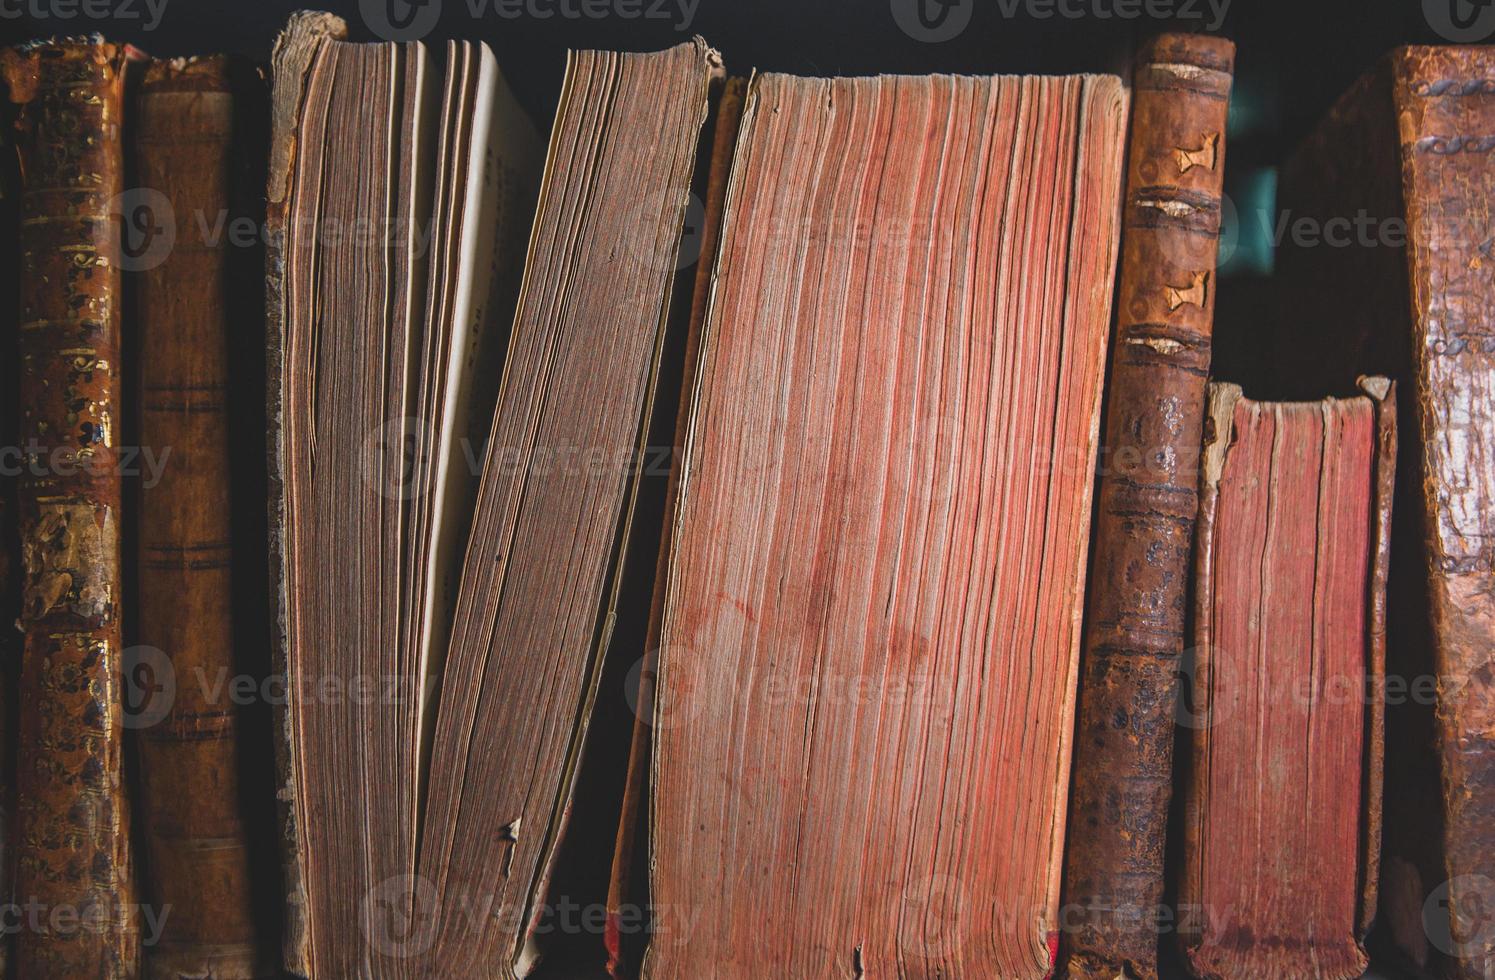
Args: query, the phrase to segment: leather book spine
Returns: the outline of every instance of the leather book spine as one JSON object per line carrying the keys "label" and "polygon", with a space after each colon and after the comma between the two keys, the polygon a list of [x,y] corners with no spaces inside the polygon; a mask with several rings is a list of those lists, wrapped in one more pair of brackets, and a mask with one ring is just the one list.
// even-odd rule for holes
{"label": "leather book spine", "polygon": [[290,688],[287,655],[289,601],[286,570],[288,521],[284,483],[284,380],[286,228],[297,148],[296,138],[306,79],[322,42],[347,37],[347,23],[330,13],[301,10],[293,14],[276,41],[271,60],[271,129],[266,196],[265,249],[267,464],[271,630],[271,668],[285,695],[277,699],[274,726],[277,808],[285,901],[282,931],[282,967],[293,976],[309,977],[313,960],[297,813],[297,761],[290,700],[296,693]]}
{"label": "leather book spine", "polygon": [[239,790],[233,599],[234,585],[228,405],[228,278],[231,246],[226,235],[209,238],[233,216],[235,101],[227,58],[152,62],[139,87],[132,148],[141,202],[153,226],[139,244],[135,306],[138,316],[139,428],[142,453],[151,453],[138,496],[136,641],[172,683],[140,706],[138,744],[140,764],[139,816],[144,830],[147,899],[155,908],[171,909],[146,957],[146,976],[166,980],[209,976],[225,980],[266,976],[251,892],[251,856]]}
{"label": "leather book spine", "polygon": [[627,980],[634,969],[624,948],[623,925],[626,918],[640,923],[641,916],[628,916],[628,905],[635,897],[631,887],[633,869],[638,857],[638,830],[647,818],[648,783],[658,651],[668,579],[669,555],[679,490],[681,449],[687,432],[699,358],[699,341],[710,297],[720,230],[747,85],[745,78],[728,78],[723,84],[717,100],[708,171],[701,247],[693,287],[684,358],[684,386],[677,411],[658,558],[646,632],[646,641],[634,704],[635,717],[624,791],[609,885],[604,941],[608,956],[607,971],[616,980]]}
{"label": "leather book spine", "polygon": [[1424,880],[1430,900],[1447,906],[1449,972],[1460,980],[1495,979],[1495,933],[1490,916],[1495,897],[1495,673],[1490,656],[1495,647],[1495,461],[1495,344],[1487,326],[1495,296],[1488,231],[1495,220],[1495,47],[1406,47],[1392,57],[1392,91],[1400,138],[1413,324],[1411,343],[1415,407],[1420,433],[1424,531],[1428,565],[1428,610],[1437,680],[1436,739],[1441,760],[1444,882]]}
{"label": "leather book spine", "polygon": [[[1193,620],[1194,640],[1184,694],[1189,697],[1200,727],[1207,730],[1210,723],[1208,693],[1212,688],[1213,608],[1215,562],[1215,530],[1219,506],[1219,486],[1231,440],[1236,403],[1244,396],[1238,384],[1214,383],[1209,385],[1201,455],[1196,555],[1193,568],[1195,578]],[[1188,742],[1190,756],[1184,769],[1183,800],[1183,863],[1179,879],[1177,901],[1180,909],[1204,909],[1202,851],[1209,769],[1208,740],[1197,733]],[[1204,924],[1200,916],[1191,914],[1180,918],[1179,943],[1185,956],[1202,941]]]}
{"label": "leather book spine", "polygon": [[1360,377],[1359,388],[1375,402],[1376,450],[1372,506],[1373,525],[1368,610],[1367,688],[1365,758],[1363,781],[1363,810],[1359,935],[1362,942],[1375,922],[1378,901],[1384,803],[1386,707],[1387,587],[1390,572],[1392,515],[1395,492],[1398,445],[1396,384],[1383,377]]}
{"label": "leather book spine", "polygon": [[4,52],[4,70],[12,100],[21,106],[17,121],[21,159],[19,356],[20,442],[25,458],[17,494],[23,573],[18,780],[19,784],[16,896],[48,913],[27,918],[16,938],[16,969],[19,976],[113,978],[137,975],[139,946],[123,768],[124,720],[120,588],[121,479],[119,462],[120,246],[114,210],[122,190],[122,118],[128,50],[94,38],[40,43]]}
{"label": "leather book spine", "polygon": [[1207,35],[1162,35],[1141,49],[1136,67],[1116,323],[1110,379],[1074,749],[1069,848],[1066,859],[1060,956],[1068,977],[1156,977],[1158,935],[1153,916],[1163,898],[1165,837],[1170,798],[1179,659],[1184,647],[1185,605],[1197,504],[1197,465],[1210,360],[1227,111],[1234,64],[1234,45]]}
{"label": "leather book spine", "polygon": [[[18,625],[19,601],[19,546],[16,523],[17,429],[18,401],[14,383],[0,388],[0,446],[8,447],[10,466],[0,473],[0,903],[13,900],[16,787],[16,759],[17,687],[22,638]],[[16,310],[18,302],[18,254],[17,215],[18,161],[13,152],[0,156],[0,253],[0,309]],[[12,316],[0,333],[0,363],[14,365],[17,361],[15,320]],[[0,936],[0,978],[10,977],[11,936]]]}

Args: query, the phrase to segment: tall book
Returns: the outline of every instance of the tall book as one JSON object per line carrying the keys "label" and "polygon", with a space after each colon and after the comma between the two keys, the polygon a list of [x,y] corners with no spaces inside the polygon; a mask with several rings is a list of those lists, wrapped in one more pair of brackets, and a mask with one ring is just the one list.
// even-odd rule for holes
{"label": "tall book", "polygon": [[1388,672],[1397,685],[1387,716],[1388,780],[1381,908],[1390,932],[1414,964],[1467,980],[1495,977],[1495,725],[1495,588],[1495,456],[1490,419],[1495,416],[1495,348],[1488,315],[1495,302],[1490,243],[1495,167],[1495,47],[1400,48],[1346,94],[1282,169],[1280,210],[1288,231],[1278,264],[1291,287],[1292,307],[1259,337],[1272,363],[1262,373],[1274,396],[1297,398],[1323,385],[1348,385],[1359,372],[1402,378],[1400,484],[1390,586]]}
{"label": "tall book", "polygon": [[1255,402],[1230,383],[1211,386],[1209,427],[1202,470],[1191,692],[1199,723],[1191,732],[1185,809],[1180,928],[1191,972],[1212,980],[1283,976],[1346,980],[1364,975],[1368,962],[1362,942],[1375,914],[1380,840],[1386,595],[1396,451],[1395,389],[1385,378],[1369,378],[1362,397],[1291,403]]}
{"label": "tall book", "polygon": [[[0,902],[13,900],[16,815],[18,686],[23,634],[19,626],[21,571],[16,507],[17,471],[0,474]],[[0,159],[0,256],[0,309],[18,309],[19,271],[19,177],[17,156],[13,152]],[[16,444],[19,401],[15,384],[0,392],[0,442]],[[11,318],[11,327],[0,331],[0,362],[16,365],[18,336]],[[8,936],[0,940],[0,977],[10,977],[11,940]]]}
{"label": "tall book", "polygon": [[1235,52],[1230,41],[1205,35],[1162,35],[1141,48],[1135,75],[1117,315],[1109,378],[1096,532],[1082,660],[1064,897],[1067,918],[1060,949],[1068,977],[1155,979],[1159,933],[1154,917],[1164,898],[1164,870],[1180,655],[1184,649],[1186,590],[1197,506],[1197,468],[1211,349],[1227,115]]}
{"label": "tall book", "polygon": [[1118,239],[1127,94],[1114,76],[801,78],[765,73],[749,86],[723,223],[715,284],[703,331],[672,538],[653,722],[650,839],[652,906],[663,911],[642,969],[651,980],[716,976],[1045,977],[1053,968],[1092,480]]}
{"label": "tall book", "polygon": [[[680,396],[671,430],[671,457],[649,608],[636,675],[637,687],[632,691],[634,720],[618,828],[611,865],[604,937],[610,975],[619,980],[635,976],[648,926],[642,914],[644,891],[635,872],[647,864],[647,834],[639,834],[647,818],[648,775],[652,756],[652,728],[659,645],[665,597],[669,579],[668,566],[673,519],[679,495],[683,444],[688,428],[690,400]],[[747,79],[726,79],[716,102],[702,214],[700,249],[694,278],[682,369],[687,386],[695,376],[699,358],[701,329],[711,293],[727,187],[743,109]]]}
{"label": "tall book", "polygon": [[[716,55],[698,40],[658,54],[572,53],[543,171],[490,53],[477,44],[448,47],[444,81],[420,45],[354,45],[335,40],[336,23],[307,14],[294,20],[279,49],[271,180],[272,412],[278,420],[276,541],[290,702],[285,719],[294,868],[301,882],[301,946],[287,951],[294,970],[313,977],[468,975],[526,976],[536,966],[552,868],[565,831],[604,658],[611,641],[676,280],[677,255]],[[430,250],[318,232],[373,211],[395,230],[429,230]],[[367,179],[339,183],[324,175],[366,171]]]}
{"label": "tall book", "polygon": [[403,959],[385,938],[389,916],[410,912],[393,894],[415,871],[422,760],[428,753],[440,658],[478,479],[464,456],[482,445],[520,274],[523,236],[533,205],[539,142],[485,45],[452,42],[440,67],[421,44],[362,45],[338,41],[336,19],[309,12],[297,15],[276,48],[269,186],[268,296],[274,593],[286,681],[282,794],[290,808],[286,969],[311,976],[390,975]]}
{"label": "tall book", "polygon": [[245,219],[245,191],[259,147],[247,144],[246,117],[255,93],[225,57],[150,62],[136,94],[132,144],[135,213],[123,214],[134,253],[140,461],[135,565],[138,603],[133,632],[144,670],[155,673],[152,692],[135,707],[140,778],[137,810],[145,844],[145,898],[152,909],[168,910],[145,953],[148,978],[207,976],[229,980],[272,975],[254,905],[251,847],[240,788],[240,750],[234,597],[237,550],[262,544],[234,540],[230,403],[230,330],[244,326],[234,309],[234,278],[243,279],[256,253],[231,243],[229,226]]}
{"label": "tall book", "polygon": [[[456,607],[434,735],[422,832],[417,906],[433,929],[419,975],[527,976],[541,953],[536,930],[566,926],[551,914],[549,887],[558,847],[564,838],[605,660],[612,650],[623,582],[653,572],[652,555],[642,549],[643,567],[628,563],[651,432],[660,430],[656,415],[674,400],[660,388],[661,361],[671,338],[683,229],[711,87],[722,73],[719,55],[698,38],[657,54],[574,51],[569,57],[490,439]],[[449,913],[481,902],[493,912],[483,921]]]}
{"label": "tall book", "polygon": [[94,38],[36,43],[3,52],[3,68],[11,101],[21,105],[17,123],[21,159],[19,359],[20,442],[26,457],[18,491],[23,583],[18,775],[19,795],[15,893],[49,910],[71,909],[64,917],[28,918],[17,936],[15,970],[22,976],[130,977],[136,974],[139,952],[128,811],[123,777],[124,731],[121,627],[120,240],[116,216],[123,171],[122,123],[127,49]]}

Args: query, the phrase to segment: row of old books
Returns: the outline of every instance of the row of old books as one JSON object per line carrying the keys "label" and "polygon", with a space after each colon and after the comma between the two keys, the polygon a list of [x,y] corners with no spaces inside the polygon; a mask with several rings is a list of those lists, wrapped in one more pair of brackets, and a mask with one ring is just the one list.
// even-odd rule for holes
{"label": "row of old books", "polygon": [[[1495,786],[1490,414],[1495,393],[1487,200],[1495,188],[1495,49],[1403,49],[1347,96],[1284,171],[1283,197],[1322,222],[1367,208],[1411,226],[1407,249],[1283,249],[1296,312],[1258,330],[1270,374],[1209,382],[1233,46],[1209,35],[1163,35],[1141,49],[1134,75],[732,79],[700,39],[657,54],[572,53],[547,145],[483,44],[352,44],[335,16],[300,13],[275,45],[268,91],[222,58],[157,61],[97,38],[35,43],[4,55],[17,139],[15,349],[6,423],[23,458],[0,529],[19,545],[4,582],[18,612],[8,671],[6,889],[22,916],[9,962],[20,977],[527,977],[556,946],[589,945],[618,977],[1155,977],[1172,945],[1198,977],[1355,977],[1367,971],[1366,935],[1378,921],[1414,969],[1494,977]],[[557,924],[556,867],[569,833],[617,833],[606,910],[592,925]],[[578,830],[582,794],[619,663],[633,663],[635,717],[617,799]],[[282,901],[257,903],[256,817],[273,791]],[[279,682],[273,733],[255,739],[240,684],[200,682],[244,671]],[[234,354],[245,322],[264,325],[265,379]],[[240,534],[231,501],[268,506],[268,540]],[[1430,671],[1429,697],[1388,713],[1389,687]],[[258,440],[233,393],[267,391]],[[242,648],[268,614],[272,665]],[[274,743],[274,791],[244,776]],[[267,609],[244,578],[269,565]]]}

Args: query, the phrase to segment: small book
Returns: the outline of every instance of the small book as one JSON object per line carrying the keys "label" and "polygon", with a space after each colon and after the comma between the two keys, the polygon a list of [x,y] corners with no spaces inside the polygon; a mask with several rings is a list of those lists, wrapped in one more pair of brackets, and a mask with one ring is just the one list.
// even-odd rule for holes
{"label": "small book", "polygon": [[1386,840],[1380,907],[1389,932],[1414,968],[1471,980],[1495,976],[1495,765],[1495,588],[1495,428],[1495,344],[1489,324],[1495,302],[1489,205],[1495,198],[1495,46],[1398,48],[1346,93],[1282,168],[1279,198],[1288,233],[1277,258],[1292,306],[1253,338],[1268,358],[1259,379],[1292,398],[1369,373],[1397,378],[1410,395],[1401,399],[1402,459],[1388,611],[1388,673],[1398,684],[1388,710]]}
{"label": "small book", "polygon": [[717,977],[1045,977],[1053,968],[1092,481],[1118,236],[1127,93],[1111,76],[802,78],[764,73],[750,83],[726,201],[715,280],[703,330],[669,557],[653,727],[649,869],[657,923],[642,975],[653,980]]}
{"label": "small book", "polygon": [[1274,976],[1345,980],[1363,975],[1369,963],[1361,943],[1374,917],[1380,844],[1386,584],[1396,449],[1395,393],[1386,378],[1364,379],[1365,396],[1294,403],[1251,401],[1233,384],[1213,384],[1202,472],[1189,742],[1179,921],[1189,967],[1197,977],[1227,980]]}

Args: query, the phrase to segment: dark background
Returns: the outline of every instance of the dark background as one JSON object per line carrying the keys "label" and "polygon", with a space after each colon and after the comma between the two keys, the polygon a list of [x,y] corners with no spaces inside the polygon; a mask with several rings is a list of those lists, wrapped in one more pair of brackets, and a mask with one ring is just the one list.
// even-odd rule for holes
{"label": "dark background", "polygon": [[[1238,45],[1237,79],[1228,145],[1227,189],[1238,218],[1226,231],[1217,328],[1217,374],[1230,378],[1233,352],[1250,350],[1253,319],[1273,314],[1271,223],[1253,216],[1273,214],[1273,169],[1351,83],[1397,44],[1457,41],[1437,31],[1439,0],[1213,0],[1060,0],[1060,11],[1039,0],[699,0],[688,18],[675,0],[659,4],[658,13],[630,19],[618,15],[629,0],[597,0],[605,15],[586,16],[582,0],[497,0],[487,0],[478,16],[470,8],[480,0],[425,0],[440,11],[424,40],[434,45],[447,38],[483,39],[491,45],[511,86],[543,132],[553,116],[568,48],[662,49],[699,33],[722,52],[730,72],[777,71],[811,75],[898,73],[1062,73],[1088,71],[1125,72],[1138,41],[1163,30],[1207,30],[1231,37]],[[288,0],[167,0],[158,20],[143,0],[91,0],[113,13],[90,17],[78,0],[0,0],[0,44],[48,35],[99,32],[161,57],[229,51],[262,65],[288,13],[304,5]],[[584,906],[602,902],[616,811],[615,793],[632,718],[624,690],[626,661],[608,673],[588,768],[587,791],[578,799],[570,844],[556,876],[556,890]],[[540,976],[558,978],[602,977],[599,936],[556,944]],[[353,41],[387,38],[376,23],[385,0],[366,0],[375,13],[365,18],[357,0],[321,4],[348,19]],[[954,25],[970,7],[969,23],[954,36],[937,42],[905,28],[919,1]],[[633,0],[643,12],[657,0]],[[535,16],[536,8],[556,12],[548,18]]]}

